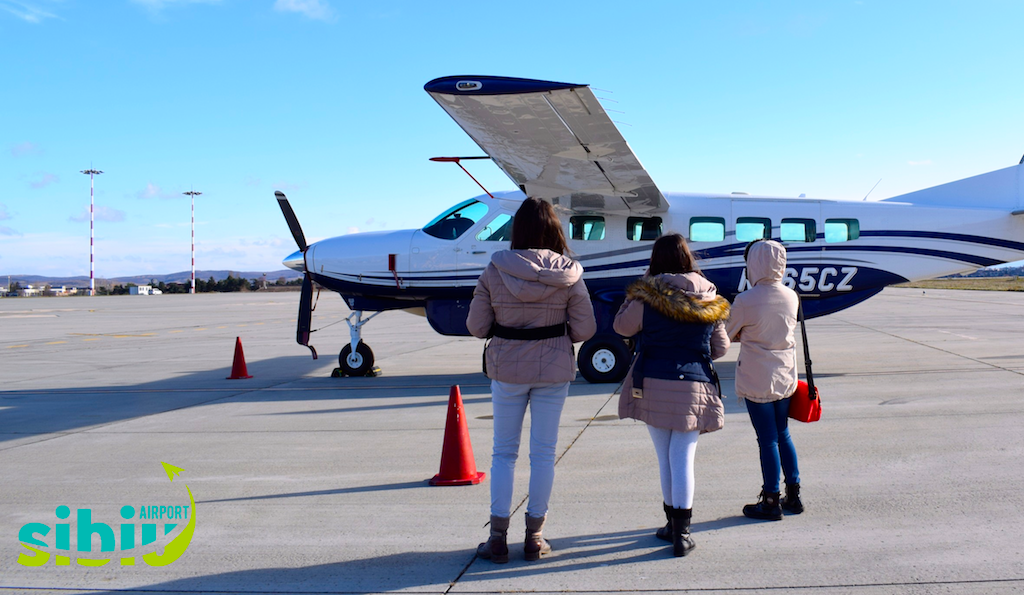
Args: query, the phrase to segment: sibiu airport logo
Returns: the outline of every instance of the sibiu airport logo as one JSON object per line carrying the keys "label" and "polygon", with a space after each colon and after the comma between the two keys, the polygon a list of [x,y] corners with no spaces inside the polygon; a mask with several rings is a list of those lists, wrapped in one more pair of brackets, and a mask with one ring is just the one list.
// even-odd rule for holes
{"label": "sibiu airport logo", "polygon": [[[125,505],[120,509],[119,540],[115,539],[115,529],[106,523],[94,521],[91,508],[77,509],[76,550],[71,549],[71,522],[56,522],[54,528],[45,523],[34,522],[25,524],[19,531],[18,538],[22,546],[31,553],[20,553],[16,562],[25,566],[43,566],[49,563],[52,554],[56,566],[67,566],[71,564],[71,558],[74,554],[78,565],[94,567],[105,565],[118,558],[121,566],[134,566],[139,555],[148,566],[166,566],[180,558],[189,546],[195,530],[195,501],[186,483],[190,505]],[[159,553],[159,546],[147,547],[156,543],[158,525],[163,524],[163,536],[169,536],[182,521],[186,523],[181,531],[163,546],[163,554]],[[165,471],[171,482],[184,469],[162,462]],[[72,509],[62,504],[54,511],[58,520],[68,520]],[[82,556],[83,552],[92,555],[93,535],[99,535],[101,557]],[[50,547],[51,532],[53,534],[54,552],[47,551]],[[141,536],[141,542],[136,544],[136,536]],[[115,541],[121,547],[115,548]]]}

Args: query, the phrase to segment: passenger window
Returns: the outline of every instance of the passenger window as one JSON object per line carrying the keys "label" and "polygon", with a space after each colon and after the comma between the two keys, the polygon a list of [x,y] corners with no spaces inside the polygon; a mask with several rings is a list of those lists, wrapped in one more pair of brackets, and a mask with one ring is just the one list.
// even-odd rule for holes
{"label": "passenger window", "polygon": [[725,233],[725,219],[716,217],[694,217],[690,219],[690,242],[719,242],[724,241]]}
{"label": "passenger window", "polygon": [[792,218],[787,218],[781,220],[780,233],[780,237],[783,242],[814,242],[816,238],[816,225],[814,219]]}
{"label": "passenger window", "polygon": [[756,240],[771,238],[771,220],[767,218],[751,217],[738,217],[736,223],[736,240],[742,242],[748,242]]}
{"label": "passenger window", "polygon": [[629,217],[627,220],[627,239],[633,241],[653,241],[662,235],[662,219],[658,217],[651,217],[647,218],[641,217]]}
{"label": "passenger window", "polygon": [[605,222],[603,216],[572,216],[570,219],[570,235],[571,239],[588,241],[601,240],[605,239]]}
{"label": "passenger window", "polygon": [[423,228],[424,232],[434,237],[447,240],[453,240],[458,238],[486,215],[488,211],[487,205],[476,200],[468,200],[436,218]]}
{"label": "passenger window", "polygon": [[859,239],[859,221],[856,219],[827,219],[825,222],[825,242],[832,243],[842,242]]}
{"label": "passenger window", "polygon": [[476,239],[480,241],[510,241],[513,221],[513,216],[507,213],[501,213],[490,222],[477,234]]}

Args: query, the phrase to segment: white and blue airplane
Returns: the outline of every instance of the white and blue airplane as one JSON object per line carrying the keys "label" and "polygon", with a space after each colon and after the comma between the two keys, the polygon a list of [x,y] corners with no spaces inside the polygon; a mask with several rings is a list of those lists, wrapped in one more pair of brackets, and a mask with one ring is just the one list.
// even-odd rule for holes
{"label": "white and blue airplane", "polygon": [[527,195],[552,202],[561,217],[571,250],[583,265],[598,324],[598,334],[579,348],[579,370],[589,382],[619,381],[626,374],[631,356],[630,342],[612,331],[612,319],[623,300],[625,287],[645,272],[654,238],[669,231],[682,233],[700,258],[700,268],[728,300],[748,287],[742,251],[749,241],[769,237],[788,246],[786,284],[803,295],[807,318],[834,313],[868,299],[889,285],[968,271],[1024,258],[1024,163],[931,188],[878,201],[793,198],[733,194],[663,193],[654,183],[587,85],[491,76],[453,76],[430,81],[424,88],[519,189],[484,194],[450,207],[420,229],[352,234],[307,244],[287,198],[278,191],[277,198],[299,248],[283,264],[305,274],[299,310],[297,342],[316,352],[309,343],[313,283],[340,294],[349,305],[350,342],[340,351],[340,367],[348,375],[365,375],[373,366],[374,354],[361,339],[361,327],[380,311],[405,310],[425,316],[434,330],[444,335],[467,336],[466,319],[475,282],[495,251],[508,248],[512,217]]}

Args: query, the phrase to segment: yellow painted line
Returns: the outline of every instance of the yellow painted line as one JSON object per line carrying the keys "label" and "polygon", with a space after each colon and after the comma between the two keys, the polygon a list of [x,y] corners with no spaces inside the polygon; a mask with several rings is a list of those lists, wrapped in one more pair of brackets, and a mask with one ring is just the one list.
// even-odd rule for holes
{"label": "yellow painted line", "polygon": [[262,322],[258,322],[260,323],[254,323],[257,325],[263,325],[266,323]]}
{"label": "yellow painted line", "polygon": [[15,345],[7,346],[8,349],[29,347],[28,346],[27,344],[23,344],[21,345]]}
{"label": "yellow painted line", "polygon": [[219,326],[215,328],[219,329],[224,329],[228,327],[226,326]]}
{"label": "yellow painted line", "polygon": [[240,324],[235,326],[239,327],[245,327],[249,325],[246,324]]}
{"label": "yellow painted line", "polygon": [[181,333],[184,331],[180,330],[172,330],[168,332],[171,333]]}
{"label": "yellow painted line", "polygon": [[98,338],[88,338],[82,340],[84,341],[97,341],[101,339],[97,337]]}
{"label": "yellow painted line", "polygon": [[196,328],[195,331],[204,331],[209,330],[206,328]]}
{"label": "yellow painted line", "polygon": [[66,341],[53,341],[55,342],[50,342],[44,343],[47,345],[55,345],[64,344],[68,342]]}
{"label": "yellow painted line", "polygon": [[[147,333],[143,334],[137,334],[139,335],[131,334],[124,334],[106,335],[115,338],[124,338],[143,337],[147,337],[156,336],[156,333]],[[172,332],[183,332],[181,331],[169,331]]]}

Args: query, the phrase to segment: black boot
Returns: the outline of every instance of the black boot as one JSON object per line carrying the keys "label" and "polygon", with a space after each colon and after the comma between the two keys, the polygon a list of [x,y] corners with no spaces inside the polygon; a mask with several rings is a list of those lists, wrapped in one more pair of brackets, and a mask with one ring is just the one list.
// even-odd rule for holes
{"label": "black boot", "polygon": [[672,536],[671,513],[672,508],[666,503],[663,503],[663,506],[667,522],[665,526],[660,528],[656,532],[656,537],[665,541],[672,542],[673,540]]}
{"label": "black boot", "polygon": [[799,514],[804,511],[804,507],[800,498],[800,483],[786,483],[786,495],[781,502],[781,506],[784,511],[789,514]]}
{"label": "black boot", "polygon": [[670,519],[672,537],[673,553],[674,557],[680,557],[688,555],[695,547],[695,543],[690,536],[690,524],[692,513],[692,509],[671,508],[671,521]]}
{"label": "black boot", "polygon": [[499,564],[508,562],[507,532],[509,525],[509,517],[497,517],[492,515],[490,518],[490,534],[487,541],[478,545],[477,552],[478,557],[490,560],[495,563]]}
{"label": "black boot", "polygon": [[744,506],[743,511],[744,516],[754,519],[763,520],[783,520],[783,515],[782,508],[780,502],[780,492],[769,493],[762,491],[757,503]]}

